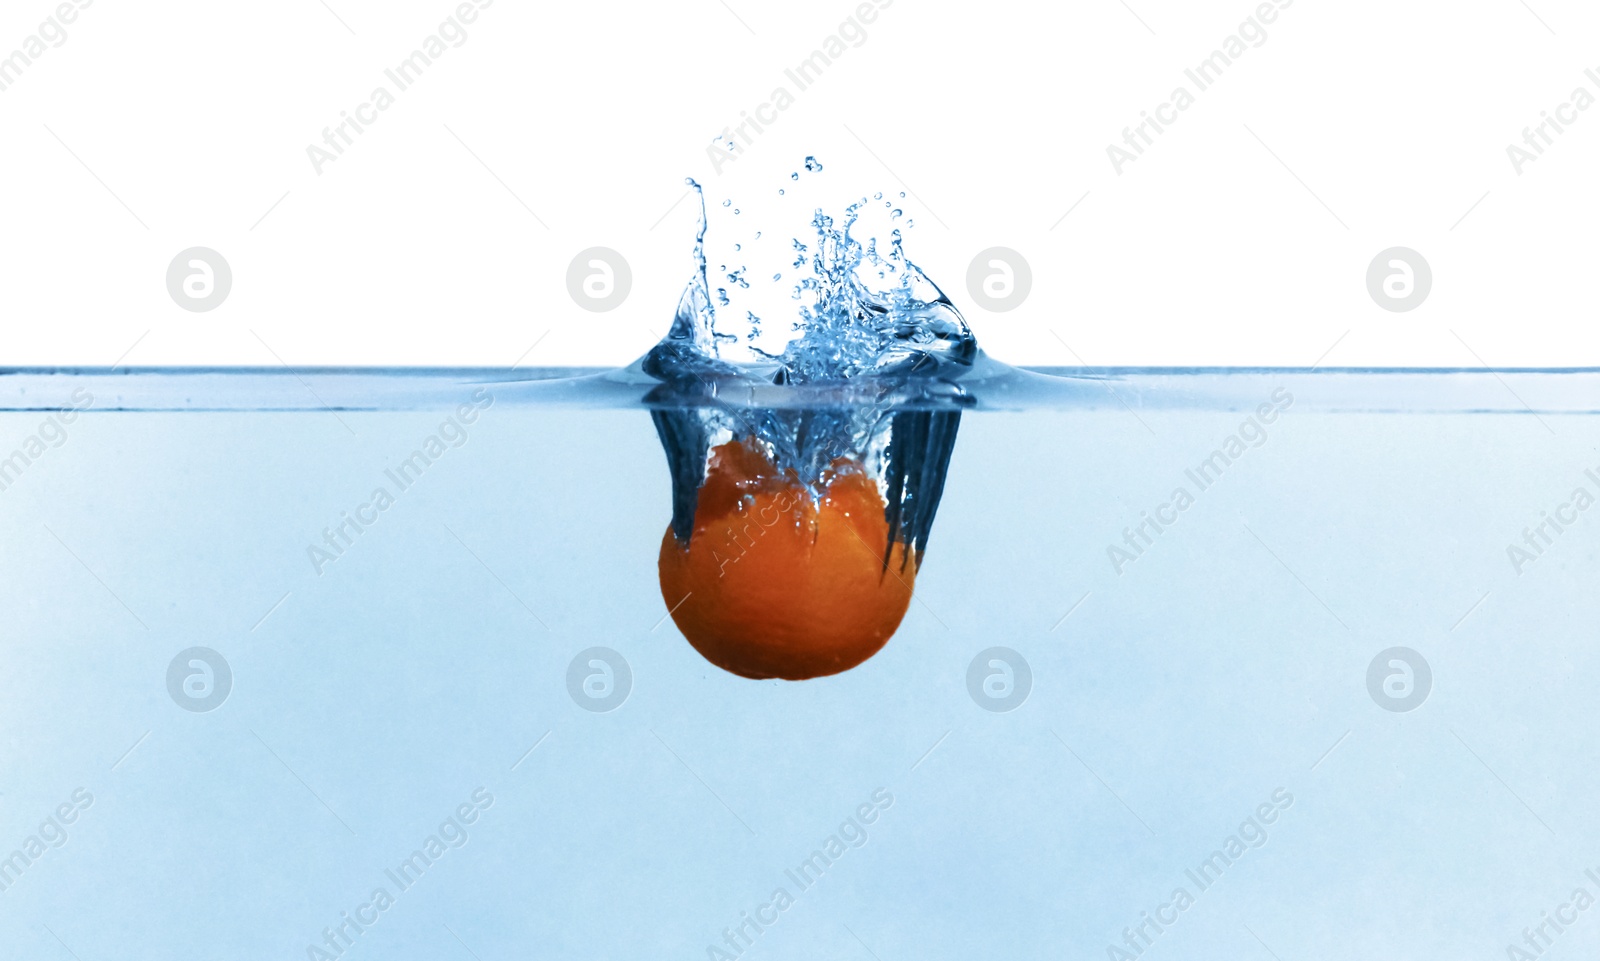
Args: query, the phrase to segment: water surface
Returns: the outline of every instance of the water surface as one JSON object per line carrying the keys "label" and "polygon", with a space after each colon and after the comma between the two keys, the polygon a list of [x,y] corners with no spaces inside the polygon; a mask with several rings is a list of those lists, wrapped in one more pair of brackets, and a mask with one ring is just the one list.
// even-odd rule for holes
{"label": "water surface", "polygon": [[[0,652],[0,858],[1,943],[18,957],[151,958],[385,957],[750,958],[1108,958],[1132,944],[1156,958],[1499,957],[1582,888],[1600,897],[1600,831],[1593,824],[1598,549],[1583,490],[1600,497],[1600,371],[1114,370],[1011,372],[983,361],[974,369],[931,543],[901,630],[875,658],[844,674],[802,682],[750,681],[711,667],[676,632],[656,583],[656,554],[673,511],[667,466],[637,373],[563,370],[17,370],[0,373]],[[1373,659],[1397,646],[1421,656],[1432,678],[1418,707],[1399,712],[1367,683]],[[220,654],[232,679],[219,706],[168,687],[173,658],[197,646]],[[1015,707],[969,689],[974,659],[996,647],[1026,664],[1026,694]],[[738,384],[715,396],[729,407],[828,406],[837,396]],[[610,649],[627,667],[593,690],[626,695],[606,713],[583,690],[593,647]],[[1553,940],[1565,957],[1600,949],[1600,923],[1589,910]],[[355,536],[328,535],[351,516],[372,517]]]}

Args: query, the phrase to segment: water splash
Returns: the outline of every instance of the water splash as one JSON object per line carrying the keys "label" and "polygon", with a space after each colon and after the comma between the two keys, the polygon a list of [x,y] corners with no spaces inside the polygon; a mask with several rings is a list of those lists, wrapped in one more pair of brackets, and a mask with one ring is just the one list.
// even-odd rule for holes
{"label": "water splash", "polygon": [[[865,376],[953,379],[973,363],[978,347],[964,319],[942,291],[905,255],[903,232],[898,226],[888,232],[886,251],[874,235],[861,242],[853,233],[870,202],[864,197],[848,206],[838,220],[819,209],[813,212],[810,243],[795,237],[791,299],[798,302],[792,337],[777,353],[755,346],[749,323],[724,322],[717,307],[730,307],[729,287],[750,288],[746,266],[720,268],[727,281],[712,297],[705,247],[707,220],[703,188],[690,178],[699,203],[700,217],[693,248],[694,272],[680,300],[670,332],[645,358],[644,371],[669,383],[688,384],[723,377],[761,378],[777,384],[835,384]],[[782,282],[782,270],[772,275],[773,285]],[[807,170],[822,168],[809,156]]]}
{"label": "water splash", "polygon": [[[791,238],[792,261],[771,276],[776,286],[788,275],[794,314],[787,341],[775,350],[759,346],[764,315],[768,332],[782,331],[771,309],[736,315],[729,288],[750,289],[747,266],[718,265],[726,281],[713,298],[706,252],[707,211],[703,189],[690,178],[701,211],[693,246],[693,274],[679,301],[670,332],[641,361],[642,370],[663,383],[648,399],[672,472],[674,496],[672,530],[686,546],[694,529],[695,506],[713,448],[736,439],[759,447],[785,483],[799,485],[819,501],[842,464],[864,472],[876,482],[884,500],[891,547],[897,541],[914,549],[903,554],[921,564],[963,409],[970,400],[958,381],[978,356],[977,342],[954,304],[905,254],[902,227],[893,225],[884,237],[857,238],[864,214],[882,202],[895,223],[900,212],[880,194],[850,203],[839,218],[815,209],[807,238]],[[742,397],[772,397],[775,386],[787,392],[821,391],[832,401],[803,408],[734,401]],[[823,170],[816,158],[807,156],[804,169],[811,174]]]}

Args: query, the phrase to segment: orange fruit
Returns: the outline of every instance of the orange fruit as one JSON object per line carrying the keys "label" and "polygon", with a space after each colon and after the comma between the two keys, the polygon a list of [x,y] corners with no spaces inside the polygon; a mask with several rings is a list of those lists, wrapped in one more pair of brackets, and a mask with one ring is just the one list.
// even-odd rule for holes
{"label": "orange fruit", "polygon": [[858,665],[882,648],[898,627],[910,603],[915,573],[903,543],[894,543],[885,568],[885,551],[890,545],[884,498],[859,462],[840,458],[824,476],[818,498],[794,477],[779,471],[758,443],[748,440],[728,442],[714,449],[698,499],[690,545],[683,547],[669,526],[662,541],[658,567],[663,598],[676,625],[697,651],[717,666],[744,677],[804,679],[837,673]]}

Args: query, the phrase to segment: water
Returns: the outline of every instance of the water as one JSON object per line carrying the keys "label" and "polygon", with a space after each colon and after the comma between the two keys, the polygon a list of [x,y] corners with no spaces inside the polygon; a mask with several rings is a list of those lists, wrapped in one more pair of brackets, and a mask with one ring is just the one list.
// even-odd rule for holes
{"label": "water", "polygon": [[[707,249],[708,222],[703,187],[689,179],[701,212],[692,250],[692,272],[667,336],[644,358],[643,371],[670,383],[694,383],[717,377],[741,376],[787,384],[834,383],[859,379],[960,377],[977,353],[977,343],[961,314],[943,293],[905,254],[899,209],[889,210],[890,226],[874,228],[883,212],[864,196],[848,204],[837,219],[818,206],[809,217],[810,233],[773,250],[775,237],[763,242],[761,232],[721,254],[737,267],[719,262],[715,272],[725,275],[728,287],[717,287],[715,298]],[[763,333],[760,318],[748,304],[768,313],[776,306],[792,316],[787,327]],[[749,262],[787,267],[772,274],[770,282],[752,290]],[[775,302],[775,289],[787,284],[791,303]],[[736,296],[744,314],[731,310]],[[814,158],[807,158],[807,171],[813,170]]]}
{"label": "water", "polygon": [[[1129,935],[1152,957],[1411,958],[1499,957],[1581,888],[1600,895],[1600,833],[1593,824],[1598,549],[1590,509],[1518,568],[1507,551],[1582,488],[1600,494],[1600,372],[1102,371],[1070,377],[1010,373],[978,357],[913,601],[896,635],[860,667],[807,681],[747,680],[707,663],[668,617],[655,566],[674,508],[669,470],[638,373],[465,371],[9,372],[0,377],[0,452],[35,450],[1,490],[0,853],[33,850],[22,870],[0,864],[3,957],[306,959],[347,916],[371,918],[344,953],[375,958],[703,958],[734,954],[724,929],[751,959],[1107,958],[1148,915],[1177,918]],[[1425,700],[1402,713],[1368,689],[1369,664],[1394,646],[1418,652],[1432,673]],[[719,396],[730,407],[827,406],[838,390],[742,386]],[[1183,486],[1193,501],[1120,567],[1111,549]],[[1561,909],[1578,920],[1553,938],[1562,957],[1600,947],[1597,912]],[[232,676],[219,706],[220,672],[180,665],[176,695],[167,680],[175,655],[197,646],[218,652]],[[331,562],[314,560],[325,531],[359,510],[374,518]],[[403,490],[388,475],[433,435],[443,449]],[[1204,890],[1189,876],[1233,835],[1243,849]],[[1244,448],[1204,489],[1188,476],[1233,436]],[[389,874],[434,836],[433,862],[404,890]],[[808,886],[790,876],[833,836],[835,858]],[[1293,397],[1269,424],[1240,428],[1277,390]]]}
{"label": "water", "polygon": [[984,356],[956,307],[904,254],[900,201],[873,194],[833,217],[816,207],[804,238],[737,232],[710,248],[703,201],[690,281],[664,341],[626,370],[31,370],[0,373],[0,426],[16,445],[0,465],[0,607],[8,616],[0,793],[0,881],[0,944],[79,957],[703,958],[1217,957],[1441,957],[1600,941],[1580,920],[1600,891],[1600,850],[1588,821],[1595,548],[1583,516],[1600,497],[1595,372],[1015,370]]}

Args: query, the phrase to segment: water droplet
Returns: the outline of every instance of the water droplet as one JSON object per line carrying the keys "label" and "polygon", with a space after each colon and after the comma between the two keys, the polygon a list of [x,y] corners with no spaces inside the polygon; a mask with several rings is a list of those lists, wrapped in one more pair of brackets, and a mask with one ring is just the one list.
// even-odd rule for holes
{"label": "water droplet", "polygon": [[823,169],[823,165],[813,156],[807,156],[805,159],[805,169],[809,172],[819,172]]}
{"label": "water droplet", "polygon": [[800,178],[798,172],[791,172],[791,179],[796,181]]}
{"label": "water droplet", "polygon": [[727,207],[731,206],[731,199],[725,199],[722,203],[722,207]]}

